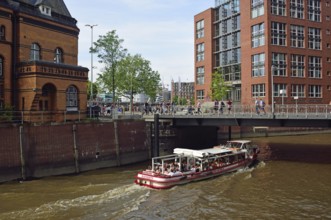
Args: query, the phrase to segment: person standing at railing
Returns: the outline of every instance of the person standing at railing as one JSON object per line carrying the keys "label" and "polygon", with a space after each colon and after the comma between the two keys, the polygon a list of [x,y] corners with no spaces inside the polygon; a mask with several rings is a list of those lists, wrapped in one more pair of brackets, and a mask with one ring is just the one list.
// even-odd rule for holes
{"label": "person standing at railing", "polygon": [[228,114],[230,114],[232,109],[232,102],[230,98],[227,102],[228,110]]}
{"label": "person standing at railing", "polygon": [[202,114],[201,109],[201,103],[202,102],[198,101],[197,106],[197,114]]}
{"label": "person standing at railing", "polygon": [[223,114],[225,106],[225,104],[223,100],[221,101],[220,101],[219,105],[220,109],[219,110],[221,114]]}
{"label": "person standing at railing", "polygon": [[214,103],[214,113],[217,114],[219,108],[219,104],[218,100],[215,100]]}
{"label": "person standing at railing", "polygon": [[260,110],[264,112],[265,115],[266,113],[265,108],[265,104],[264,100],[260,99],[259,106],[260,104]]}
{"label": "person standing at railing", "polygon": [[255,99],[255,104],[256,114],[259,115],[260,113],[260,104],[258,99]]}

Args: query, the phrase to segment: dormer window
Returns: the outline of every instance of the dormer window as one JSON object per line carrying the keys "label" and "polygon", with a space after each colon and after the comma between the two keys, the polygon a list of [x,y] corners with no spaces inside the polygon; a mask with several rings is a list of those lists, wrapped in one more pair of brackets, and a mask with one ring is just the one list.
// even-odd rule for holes
{"label": "dormer window", "polygon": [[39,8],[40,12],[45,15],[51,16],[51,8],[47,6],[43,5],[40,5]]}

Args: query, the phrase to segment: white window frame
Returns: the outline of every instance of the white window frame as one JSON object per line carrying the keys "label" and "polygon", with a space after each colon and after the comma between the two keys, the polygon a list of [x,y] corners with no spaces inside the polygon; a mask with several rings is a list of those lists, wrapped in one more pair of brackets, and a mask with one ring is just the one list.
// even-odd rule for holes
{"label": "white window frame", "polygon": [[276,67],[276,71],[274,72],[274,76],[283,76],[283,77],[287,76],[287,70],[286,72],[287,63],[287,59],[286,54],[282,53],[272,53],[272,64]]}
{"label": "white window frame", "polygon": [[302,19],[306,18],[303,16],[305,15],[304,10],[304,0],[291,0],[290,3],[290,16],[293,18]]}
{"label": "white window frame", "polygon": [[252,97],[265,97],[266,93],[265,88],[265,84],[253,84],[252,87]]}
{"label": "white window frame", "polygon": [[322,58],[320,57],[313,56],[309,56],[308,59],[308,77],[311,78],[322,78],[322,72],[321,74],[322,68]]}
{"label": "white window frame", "polygon": [[305,74],[304,75],[305,65],[305,57],[304,55],[292,54],[291,55],[291,77],[297,77],[304,78]]}
{"label": "white window frame", "polygon": [[310,49],[321,50],[321,29],[317,28],[309,27],[308,30],[308,48]]}
{"label": "white window frame", "polygon": [[308,88],[308,94],[309,98],[322,98],[322,86],[320,85],[309,85]]}
{"label": "white window frame", "polygon": [[292,84],[291,87],[291,97],[296,97],[296,96],[300,98],[304,98],[305,96],[305,85],[303,84]]}
{"label": "white window frame", "polygon": [[285,23],[275,22],[271,22],[271,44],[274,45],[282,46],[286,46],[286,25]]}
{"label": "white window frame", "polygon": [[265,34],[264,23],[260,23],[251,27],[251,32],[252,32],[251,36],[252,40],[252,48],[254,48],[265,45]]}
{"label": "white window frame", "polygon": [[304,48],[304,35],[305,29],[304,31],[304,26],[292,25],[290,25],[291,37],[291,47]]}
{"label": "white window frame", "polygon": [[256,54],[252,55],[252,77],[258,77],[265,76],[265,53],[259,53],[261,54]]}

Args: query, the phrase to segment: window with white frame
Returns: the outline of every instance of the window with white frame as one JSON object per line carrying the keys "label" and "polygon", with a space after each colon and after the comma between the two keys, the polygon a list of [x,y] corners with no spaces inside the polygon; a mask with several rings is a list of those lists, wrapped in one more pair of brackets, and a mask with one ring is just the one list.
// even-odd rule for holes
{"label": "window with white frame", "polygon": [[[287,89],[287,85],[285,84],[274,84],[274,97],[280,97],[282,96],[287,97],[287,91],[286,93]],[[283,94],[281,94],[281,90],[284,91],[285,91],[285,95]]]}
{"label": "window with white frame", "polygon": [[305,97],[305,85],[301,84],[292,84],[291,87],[291,97],[301,97],[301,98]]}
{"label": "window with white frame", "polygon": [[63,63],[63,53],[61,49],[60,48],[56,48],[55,53],[54,62],[57,63]]}
{"label": "window with white frame", "polygon": [[201,20],[197,22],[196,25],[196,38],[198,39],[204,37],[204,20]]}
{"label": "window with white frame", "polygon": [[286,16],[286,0],[272,0],[271,3],[271,13],[275,15]]}
{"label": "window with white frame", "polygon": [[67,90],[66,91],[66,103],[67,111],[77,111],[78,109],[78,91],[76,87],[74,86],[69,86]]}
{"label": "window with white frame", "polygon": [[304,48],[304,28],[305,27],[296,25],[292,25],[290,26],[291,36],[291,46],[293,47]]}
{"label": "window with white frame", "polygon": [[252,55],[252,77],[257,77],[264,76],[265,74],[265,54],[263,53],[259,54]]}
{"label": "window with white frame", "polygon": [[308,30],[308,48],[313,49],[320,50],[321,48],[321,29],[317,28],[313,28],[309,27]]}
{"label": "window with white frame", "polygon": [[197,45],[197,61],[203,61],[204,59],[204,43],[201,43]]}
{"label": "window with white frame", "polygon": [[286,59],[286,54],[280,53],[272,53],[272,65],[276,67],[274,74],[276,76],[286,76],[286,68],[287,64]]}
{"label": "window with white frame", "polygon": [[304,0],[291,0],[290,3],[290,16],[294,18],[303,19],[304,19]]}
{"label": "window with white frame", "polygon": [[304,77],[305,61],[305,56],[301,55],[292,54],[291,57],[291,77]]}
{"label": "window with white frame", "polygon": [[252,48],[258,47],[264,45],[265,45],[265,34],[264,23],[262,23],[252,26],[251,30],[252,34],[251,36],[252,40]]}
{"label": "window with white frame", "polygon": [[30,60],[40,60],[40,48],[38,44],[37,43],[33,43],[31,46],[30,53]]}
{"label": "window with white frame", "polygon": [[286,25],[285,23],[273,22],[271,24],[271,44],[274,45],[286,46]]}
{"label": "window with white frame", "polygon": [[196,98],[199,100],[204,100],[204,90],[197,90],[196,94]]}
{"label": "window with white frame", "polygon": [[309,85],[309,97],[312,98],[321,98],[322,96],[322,86],[320,85]]}
{"label": "window with white frame", "polygon": [[266,92],[265,91],[265,84],[253,84],[252,87],[252,97],[265,97]]}
{"label": "window with white frame", "polygon": [[204,84],[205,72],[205,68],[203,67],[198,67],[197,70],[197,75],[196,82],[198,85],[202,85]]}
{"label": "window with white frame", "polygon": [[254,18],[255,18],[264,14],[264,0],[251,0],[251,17]]}
{"label": "window with white frame", "polygon": [[308,77],[311,78],[319,78],[323,77],[321,76],[322,62],[321,64],[322,60],[321,57],[311,56],[309,56],[308,61]]}
{"label": "window with white frame", "polygon": [[308,20],[319,22],[321,21],[321,0],[308,0],[307,10],[308,12]]}

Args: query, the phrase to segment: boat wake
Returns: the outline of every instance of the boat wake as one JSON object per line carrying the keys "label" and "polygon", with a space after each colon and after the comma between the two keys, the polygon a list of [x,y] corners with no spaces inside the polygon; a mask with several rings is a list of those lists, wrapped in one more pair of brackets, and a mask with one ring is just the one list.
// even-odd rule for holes
{"label": "boat wake", "polygon": [[[106,218],[108,219],[117,218],[137,209],[142,202],[146,201],[150,194],[150,190],[133,184],[126,185],[110,190],[98,195],[87,195],[71,199],[60,200],[41,205],[41,206],[18,211],[0,214],[0,219],[52,219],[56,216],[60,216],[64,219],[70,217],[70,219],[102,219]],[[97,205],[98,210],[94,210]]]}

